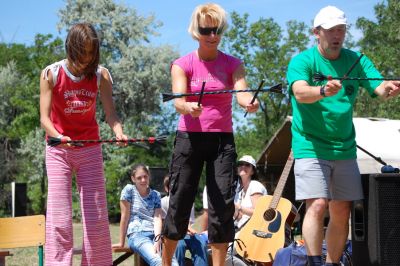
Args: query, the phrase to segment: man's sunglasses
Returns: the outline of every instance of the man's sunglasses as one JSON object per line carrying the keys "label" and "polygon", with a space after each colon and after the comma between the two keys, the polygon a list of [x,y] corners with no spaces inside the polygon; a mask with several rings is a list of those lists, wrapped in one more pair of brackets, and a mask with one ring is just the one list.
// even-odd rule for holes
{"label": "man's sunglasses", "polygon": [[217,27],[199,27],[198,30],[201,35],[209,35],[213,32],[214,34],[219,35],[222,33],[222,29]]}

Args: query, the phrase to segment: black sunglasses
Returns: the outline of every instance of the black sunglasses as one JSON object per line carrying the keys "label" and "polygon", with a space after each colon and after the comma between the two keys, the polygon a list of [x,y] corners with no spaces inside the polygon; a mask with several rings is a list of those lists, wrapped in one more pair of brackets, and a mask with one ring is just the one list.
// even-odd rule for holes
{"label": "black sunglasses", "polygon": [[251,167],[252,165],[252,164],[244,162],[238,162],[237,166],[238,164],[238,167],[242,166]]}
{"label": "black sunglasses", "polygon": [[214,34],[219,35],[222,33],[222,29],[217,27],[198,27],[198,30],[201,35],[209,35],[213,32]]}

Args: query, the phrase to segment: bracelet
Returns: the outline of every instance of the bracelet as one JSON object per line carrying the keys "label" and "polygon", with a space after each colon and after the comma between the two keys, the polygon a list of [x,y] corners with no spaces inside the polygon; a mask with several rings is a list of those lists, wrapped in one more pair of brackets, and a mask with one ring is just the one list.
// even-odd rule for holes
{"label": "bracelet", "polygon": [[64,136],[62,134],[60,134],[55,138],[62,139]]}
{"label": "bracelet", "polygon": [[325,90],[325,85],[324,85],[320,87],[320,95],[324,97],[326,97]]}

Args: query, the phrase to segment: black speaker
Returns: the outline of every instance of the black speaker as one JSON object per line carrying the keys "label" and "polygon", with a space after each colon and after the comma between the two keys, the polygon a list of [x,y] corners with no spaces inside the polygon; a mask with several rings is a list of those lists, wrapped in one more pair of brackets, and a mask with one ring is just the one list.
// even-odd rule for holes
{"label": "black speaker", "polygon": [[362,180],[364,192],[364,200],[354,202],[352,210],[352,228],[353,262],[354,266],[396,266],[400,265],[400,174],[374,174],[372,175],[363,175]]}
{"label": "black speaker", "polygon": [[27,200],[28,202],[27,193],[27,184],[25,183],[17,183],[13,182],[12,185],[12,193],[13,207],[12,205],[13,212],[13,216],[15,217],[22,216],[26,216],[27,214]]}

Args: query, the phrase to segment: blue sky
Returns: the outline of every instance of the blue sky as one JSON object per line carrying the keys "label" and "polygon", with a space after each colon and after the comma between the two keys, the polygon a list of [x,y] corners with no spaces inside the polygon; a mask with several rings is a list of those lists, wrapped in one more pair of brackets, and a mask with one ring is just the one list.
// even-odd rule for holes
{"label": "blue sky", "polygon": [[[293,19],[304,22],[310,25],[316,13],[323,7],[329,5],[335,5],[345,12],[350,23],[354,24],[357,18],[362,16],[371,19],[375,19],[373,7],[381,1],[375,0],[292,0],[218,0],[216,1],[229,12],[235,11],[241,14],[248,13],[251,21],[255,21],[261,17],[267,18],[271,17],[283,27],[286,21]],[[29,45],[33,43],[34,37],[37,33],[45,34],[49,33],[64,38],[65,36],[57,31],[57,24],[59,20],[57,13],[66,3],[62,0],[7,0],[2,3],[0,21],[0,41],[8,43],[15,42]],[[197,43],[191,39],[186,30],[194,7],[207,1],[183,0],[179,1],[169,0],[124,0],[125,4],[136,9],[143,16],[154,14],[158,20],[164,24],[159,30],[160,36],[152,40],[156,44],[171,44],[182,54],[189,52],[197,47]],[[360,32],[353,30],[353,34],[356,38],[360,36]]]}

